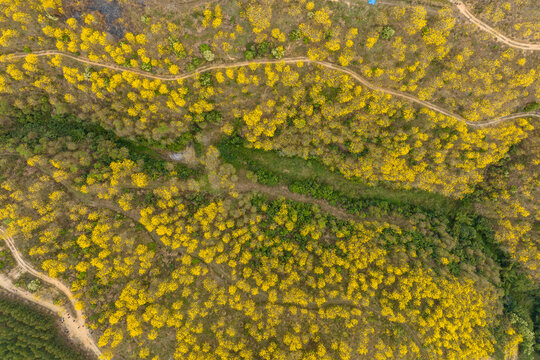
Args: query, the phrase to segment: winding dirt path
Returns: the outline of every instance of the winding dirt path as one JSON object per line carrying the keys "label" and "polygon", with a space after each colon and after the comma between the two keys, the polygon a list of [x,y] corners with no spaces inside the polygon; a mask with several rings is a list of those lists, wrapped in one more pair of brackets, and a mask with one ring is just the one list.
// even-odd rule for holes
{"label": "winding dirt path", "polygon": [[495,29],[483,22],[472,14],[464,3],[460,1],[456,1],[454,4],[463,16],[469,21],[475,25],[482,30],[489,33],[495,37],[499,41],[511,47],[520,49],[525,50],[540,51],[540,44],[535,44],[524,42],[517,41],[509,38],[504,35]]}
{"label": "winding dirt path", "polygon": [[23,297],[44,307],[58,314],[63,319],[63,323],[69,331],[69,334],[74,336],[82,344],[99,358],[102,356],[101,352],[95,343],[89,332],[88,328],[85,326],[84,315],[76,306],[76,300],[70,290],[61,282],[37,271],[33,268],[25,261],[15,245],[14,239],[10,236],[2,229],[0,229],[0,235],[4,240],[10,250],[18,265],[25,271],[45,282],[55,287],[63,293],[69,300],[75,310],[75,316],[71,316],[65,309],[42,299],[39,299],[30,293],[20,289],[15,288],[11,282],[4,276],[0,274],[0,286],[9,291],[19,296]]}
{"label": "winding dirt path", "polygon": [[[456,119],[465,123],[469,126],[479,128],[494,125],[509,120],[525,117],[540,117],[540,113],[524,113],[514,114],[478,122],[470,122],[461,116],[432,103],[419,99],[412,95],[395,90],[387,89],[376,85],[352,70],[326,61],[313,60],[306,57],[298,57],[279,59],[263,59],[251,61],[244,61],[228,64],[219,64],[202,67],[194,71],[179,75],[156,75],[141,70],[128,68],[113,64],[106,64],[91,60],[87,58],[68,54],[55,50],[44,50],[30,53],[37,56],[51,56],[59,55],[78,62],[117,71],[133,73],[148,78],[164,81],[174,81],[188,79],[202,73],[214,70],[243,67],[251,65],[280,64],[290,64],[300,62],[317,65],[347,74],[360,83],[372,90],[389,94],[421,105],[442,114]],[[7,59],[25,58],[27,53],[6,54]]]}
{"label": "winding dirt path", "polygon": [[[465,4],[461,1],[452,1],[452,3],[467,20],[482,30],[491,34],[498,40],[511,47],[524,50],[539,51],[540,49],[540,44],[537,44],[519,41],[511,39],[485,23],[472,14]],[[394,6],[411,7],[412,4],[401,1],[388,1],[380,0],[376,2],[379,4]],[[340,0],[329,0],[329,1],[343,3],[349,6],[358,4],[358,1]],[[425,7],[423,8],[437,6],[436,4],[432,4],[428,5],[420,3],[416,5],[422,5]],[[367,0],[362,0],[362,2],[367,3]],[[433,8],[432,12],[436,12]],[[442,8],[442,6],[438,6],[438,7]]]}

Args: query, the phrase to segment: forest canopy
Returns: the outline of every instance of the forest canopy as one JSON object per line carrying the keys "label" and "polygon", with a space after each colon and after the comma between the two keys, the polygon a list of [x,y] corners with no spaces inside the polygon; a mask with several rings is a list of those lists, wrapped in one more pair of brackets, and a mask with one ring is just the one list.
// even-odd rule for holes
{"label": "forest canopy", "polygon": [[[277,360],[444,359],[534,359],[540,347],[539,148],[540,70],[538,10],[530,0],[498,4],[402,1],[372,5],[344,0],[139,1],[115,0],[0,0],[0,259],[0,275],[14,284],[29,273],[61,291],[68,301],[64,303],[44,292],[42,301],[67,308],[73,305],[79,323],[92,332],[66,335],[101,359]],[[8,325],[0,333],[3,357],[71,359],[83,356],[64,346],[50,318],[26,309],[26,305],[0,301],[0,314]]]}

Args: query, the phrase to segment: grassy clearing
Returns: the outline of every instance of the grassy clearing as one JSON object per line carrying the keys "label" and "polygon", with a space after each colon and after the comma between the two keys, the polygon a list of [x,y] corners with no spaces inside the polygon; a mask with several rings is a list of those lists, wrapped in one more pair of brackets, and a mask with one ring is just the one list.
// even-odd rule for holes
{"label": "grassy clearing", "polygon": [[314,159],[305,160],[297,157],[284,157],[273,151],[266,151],[246,148],[240,144],[229,141],[222,141],[218,147],[224,159],[236,167],[252,171],[258,175],[258,180],[269,185],[274,185],[281,181],[290,186],[293,182],[309,180],[327,185],[339,190],[342,194],[350,198],[365,200],[381,200],[397,206],[404,205],[411,205],[421,208],[426,211],[447,212],[463,207],[462,202],[434,193],[418,190],[396,190],[383,185],[371,186],[359,181],[352,181],[333,171],[321,162]]}

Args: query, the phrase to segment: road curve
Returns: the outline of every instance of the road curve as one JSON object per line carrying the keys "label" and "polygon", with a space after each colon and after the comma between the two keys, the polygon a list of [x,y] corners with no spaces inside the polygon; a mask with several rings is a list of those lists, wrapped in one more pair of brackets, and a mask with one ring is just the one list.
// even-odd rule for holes
{"label": "road curve", "polygon": [[[255,64],[256,65],[275,64],[279,63],[286,64],[296,63],[300,61],[306,63],[319,65],[326,68],[335,70],[347,74],[365,86],[373,90],[383,92],[418,104],[445,115],[456,119],[465,123],[469,126],[479,128],[496,124],[521,117],[540,117],[540,114],[534,113],[528,113],[512,114],[507,116],[476,122],[470,122],[461,116],[451,112],[439,106],[420,99],[412,95],[395,90],[383,88],[372,83],[354,71],[339,65],[334,64],[326,61],[313,60],[306,57],[298,57],[279,59],[263,59],[251,61],[244,61],[228,64],[219,64],[206,66],[184,74],[176,75],[156,75],[141,70],[124,67],[114,64],[106,64],[91,60],[87,58],[64,53],[56,50],[44,50],[30,53],[37,56],[53,56],[58,55],[82,63],[86,64],[118,71],[133,73],[148,78],[164,81],[175,81],[187,79],[208,71],[222,69],[243,67]],[[23,58],[30,54],[24,53],[5,54],[7,59]]]}
{"label": "road curve", "polygon": [[535,44],[517,41],[509,38],[504,35],[495,29],[486,24],[480,20],[472,14],[464,3],[460,1],[454,2],[454,3],[457,8],[464,17],[475,25],[482,30],[489,33],[502,42],[508,46],[524,50],[540,51],[540,44]]}
{"label": "road curve", "polygon": [[[504,35],[497,30],[491,27],[473,15],[464,3],[460,1],[452,1],[462,15],[470,22],[482,30],[489,33],[508,46],[524,50],[540,51],[540,44],[536,44],[514,40]],[[381,4],[395,6],[412,6],[412,4],[405,4],[400,1],[389,1],[385,2],[384,0],[377,3]],[[328,1],[343,3],[350,7],[353,4],[357,4],[357,2],[353,2],[346,0],[330,0]],[[363,2],[367,2],[367,0],[363,0]],[[417,5],[423,5],[422,3]]]}
{"label": "road curve", "polygon": [[10,250],[18,265],[25,271],[60,290],[69,300],[72,304],[75,311],[75,316],[71,318],[67,316],[67,312],[64,309],[40,299],[39,301],[30,294],[22,290],[8,286],[9,281],[4,278],[1,285],[9,291],[26,298],[31,301],[35,302],[61,315],[67,328],[70,330],[70,334],[74,334],[76,338],[90,350],[99,358],[102,354],[94,341],[85,325],[84,316],[80,310],[75,306],[76,301],[71,292],[63,283],[46,275],[39,272],[30,266],[24,259],[18,250],[15,245],[14,239],[7,234],[4,230],[0,228],[0,234]]}

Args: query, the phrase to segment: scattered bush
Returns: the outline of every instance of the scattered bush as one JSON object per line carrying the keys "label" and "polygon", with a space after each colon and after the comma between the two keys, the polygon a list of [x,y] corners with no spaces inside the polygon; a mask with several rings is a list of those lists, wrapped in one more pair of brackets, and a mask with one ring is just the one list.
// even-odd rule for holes
{"label": "scattered bush", "polygon": [[217,123],[221,122],[222,118],[222,113],[216,110],[211,110],[213,111],[208,111],[210,112],[203,113],[203,117],[206,122]]}
{"label": "scattered bush", "polygon": [[152,65],[149,63],[142,63],[141,65],[141,69],[145,71],[150,72],[152,69]]}
{"label": "scattered bush", "polygon": [[211,73],[207,72],[204,73],[199,76],[199,82],[201,86],[206,87],[211,86],[213,83],[213,76]]}
{"label": "scattered bush", "polygon": [[526,112],[531,112],[539,109],[540,107],[540,103],[538,102],[531,102],[526,105],[523,110]]}
{"label": "scattered bush", "polygon": [[273,54],[272,44],[271,43],[267,41],[263,41],[263,42],[257,44],[253,43],[248,43],[246,47],[246,51],[244,52],[244,56],[247,60],[251,60],[255,58],[256,57],[263,57],[268,56],[269,52]]}
{"label": "scattered bush", "polygon": [[272,56],[277,59],[281,59],[284,55],[285,52],[283,47],[282,46],[278,46],[280,47],[273,48],[271,52]]}
{"label": "scattered bush", "polygon": [[388,26],[384,26],[381,32],[380,38],[387,40],[391,39],[394,34],[395,34],[395,30],[392,28]]}
{"label": "scattered bush", "polygon": [[280,178],[275,174],[265,170],[261,169],[254,171],[257,177],[257,181],[261,183],[266,185],[273,186],[277,185],[280,181]]}
{"label": "scattered bush", "polygon": [[300,40],[302,36],[301,35],[300,31],[296,29],[295,29],[290,32],[289,32],[288,36],[289,40],[294,41]]}
{"label": "scattered bush", "polygon": [[27,289],[31,292],[35,292],[39,290],[41,286],[40,280],[39,279],[35,279],[31,281],[27,284]]}
{"label": "scattered bush", "polygon": [[257,44],[256,49],[257,55],[258,57],[262,57],[268,54],[270,50],[271,46],[270,42],[266,41],[260,42],[262,43]]}
{"label": "scattered bush", "polygon": [[209,62],[213,61],[215,59],[215,55],[209,50],[207,50],[202,53],[204,59]]}
{"label": "scattered bush", "polygon": [[215,58],[215,56],[211,49],[211,47],[207,44],[201,44],[199,48],[200,50],[200,52],[204,59],[209,62],[213,61]]}

